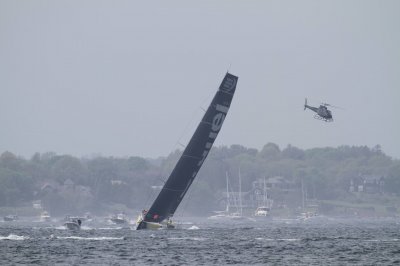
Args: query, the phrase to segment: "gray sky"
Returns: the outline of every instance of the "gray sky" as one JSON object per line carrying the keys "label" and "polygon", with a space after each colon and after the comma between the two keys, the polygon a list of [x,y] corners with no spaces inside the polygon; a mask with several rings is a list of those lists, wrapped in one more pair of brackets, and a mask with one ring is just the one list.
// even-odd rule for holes
{"label": "gray sky", "polygon": [[[229,113],[216,145],[238,144],[259,149],[269,142],[277,143],[282,148],[289,144],[302,148],[348,145],[381,145],[386,154],[400,159],[400,1],[137,1],[28,1],[0,0],[0,153],[6,150],[29,158],[35,152],[55,151],[60,154],[83,156],[99,153],[103,155],[156,157],[168,154],[178,147],[177,142],[186,143],[202,115],[201,107],[206,108],[227,70],[239,77],[238,87]],[[346,109],[333,111],[334,123],[326,123],[313,119],[313,113],[302,108],[306,96],[314,106],[324,101]]]}

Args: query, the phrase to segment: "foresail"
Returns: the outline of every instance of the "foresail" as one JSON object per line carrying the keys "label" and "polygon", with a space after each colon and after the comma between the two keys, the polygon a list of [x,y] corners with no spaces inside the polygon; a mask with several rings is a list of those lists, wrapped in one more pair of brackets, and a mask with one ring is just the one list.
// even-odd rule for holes
{"label": "foresail", "polygon": [[224,78],[219,88],[201,121],[179,160],[153,204],[144,217],[144,221],[149,222],[160,222],[172,216],[176,210],[197,174],[208,154],[221,128],[230,106],[235,91],[238,78],[231,74],[227,73]]}

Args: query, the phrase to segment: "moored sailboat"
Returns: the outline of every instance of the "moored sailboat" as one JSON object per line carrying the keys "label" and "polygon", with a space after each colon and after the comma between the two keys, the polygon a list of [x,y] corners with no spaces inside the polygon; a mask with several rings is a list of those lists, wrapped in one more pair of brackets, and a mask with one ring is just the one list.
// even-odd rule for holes
{"label": "moored sailboat", "polygon": [[258,206],[254,214],[254,216],[259,217],[270,217],[271,203],[271,202],[268,198],[267,194],[266,179],[264,176],[263,191],[263,198],[262,205]]}
{"label": "moored sailboat", "polygon": [[173,226],[171,219],[197,174],[206,158],[221,128],[230,106],[236,87],[238,77],[227,72],[222,82],[211,103],[183,153],[159,194],[148,211],[143,211],[137,221],[137,230],[144,229],[172,228]]}

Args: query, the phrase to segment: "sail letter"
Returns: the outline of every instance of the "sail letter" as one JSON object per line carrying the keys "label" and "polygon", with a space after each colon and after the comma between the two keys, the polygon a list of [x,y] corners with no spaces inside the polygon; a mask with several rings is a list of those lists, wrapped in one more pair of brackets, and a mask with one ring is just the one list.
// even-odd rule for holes
{"label": "sail letter", "polygon": [[221,127],[225,117],[222,113],[220,113],[216,115],[213,120],[212,127],[211,129],[214,131],[219,131]]}

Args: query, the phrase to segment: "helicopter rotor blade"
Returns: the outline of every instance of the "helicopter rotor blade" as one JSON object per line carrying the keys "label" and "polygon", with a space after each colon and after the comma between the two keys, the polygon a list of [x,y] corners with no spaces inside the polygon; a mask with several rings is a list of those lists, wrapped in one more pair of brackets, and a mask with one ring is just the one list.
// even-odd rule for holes
{"label": "helicopter rotor blade", "polygon": [[322,105],[332,107],[337,109],[341,109],[344,110],[344,108],[337,106],[332,105],[328,103],[321,103]]}

